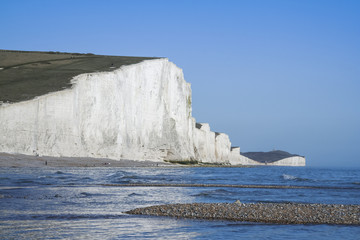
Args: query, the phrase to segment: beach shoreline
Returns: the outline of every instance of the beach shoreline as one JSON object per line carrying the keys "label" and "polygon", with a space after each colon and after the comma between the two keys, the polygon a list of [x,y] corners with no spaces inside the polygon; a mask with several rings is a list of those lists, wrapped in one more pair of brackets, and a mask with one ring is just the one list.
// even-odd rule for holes
{"label": "beach shoreline", "polygon": [[41,156],[37,156],[20,154],[16,154],[6,153],[0,152],[0,167],[69,167],[210,167],[233,168],[242,168],[253,167],[255,166],[241,165],[231,165],[211,163],[207,163],[195,162],[197,163],[182,161],[166,161],[136,160],[122,159],[116,160],[105,158],[76,157],[61,157]]}
{"label": "beach shoreline", "polygon": [[161,161],[157,162],[153,161],[140,161],[123,159],[119,160],[115,160],[103,158],[74,157],[59,157],[39,156],[35,156],[19,154],[0,153],[0,167],[161,167],[182,166]]}
{"label": "beach shoreline", "polygon": [[133,209],[124,213],[138,215],[161,216],[192,219],[217,220],[251,222],[257,222],[279,224],[325,224],[348,225],[360,225],[360,205],[328,204],[311,204],[289,203],[241,203],[238,201],[234,203],[203,203],[177,204],[157,205],[148,207]]}

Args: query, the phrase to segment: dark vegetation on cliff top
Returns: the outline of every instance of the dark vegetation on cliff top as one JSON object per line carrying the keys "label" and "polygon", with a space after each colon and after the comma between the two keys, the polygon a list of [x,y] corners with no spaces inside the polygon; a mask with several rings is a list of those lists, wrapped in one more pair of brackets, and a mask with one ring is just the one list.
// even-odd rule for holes
{"label": "dark vegetation on cliff top", "polygon": [[300,156],[301,155],[291,154],[289,153],[284,151],[278,150],[273,150],[275,151],[265,152],[242,152],[241,155],[243,155],[253,160],[263,163],[270,163],[283,159],[290,157],[296,156]]}
{"label": "dark vegetation on cliff top", "polygon": [[89,54],[71,53],[22,51],[0,50],[0,102],[18,102],[32,99],[37,96],[71,87],[71,79],[75,76],[84,73],[111,71],[124,65],[129,65],[138,63],[144,60],[154,59],[155,58],[139,57],[115,56],[109,56]]}

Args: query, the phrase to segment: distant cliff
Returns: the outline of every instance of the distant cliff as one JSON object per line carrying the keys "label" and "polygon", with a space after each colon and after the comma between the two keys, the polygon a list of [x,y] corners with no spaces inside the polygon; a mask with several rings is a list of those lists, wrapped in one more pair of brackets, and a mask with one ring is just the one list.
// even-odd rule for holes
{"label": "distant cliff", "polygon": [[[52,53],[35,52],[34,58],[30,57],[33,52],[22,52],[0,51],[5,57],[0,63],[0,83],[3,87],[1,91],[0,120],[0,152],[50,156],[81,157],[162,161],[189,161],[228,164],[247,164],[246,157],[240,155],[240,149],[231,147],[231,143],[227,134],[211,132],[209,124],[196,122],[192,115],[190,84],[185,81],[182,70],[164,58],[141,58]],[[11,57],[16,53],[16,58]]]}
{"label": "distant cliff", "polygon": [[253,161],[253,165],[265,165],[284,166],[305,166],[305,158],[296,154],[291,154],[287,152],[279,150],[273,150],[275,151],[265,152],[247,152],[241,153],[241,155]]}

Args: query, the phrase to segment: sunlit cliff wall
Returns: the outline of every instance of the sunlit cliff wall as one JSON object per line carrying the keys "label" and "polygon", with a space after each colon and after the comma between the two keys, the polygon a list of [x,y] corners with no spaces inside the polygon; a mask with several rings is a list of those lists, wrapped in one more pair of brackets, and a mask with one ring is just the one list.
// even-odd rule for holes
{"label": "sunlit cliff wall", "polygon": [[[208,123],[197,123],[192,116],[191,95],[191,85],[185,81],[182,70],[166,59],[161,59],[148,60],[138,63],[121,67],[111,72],[101,72],[78,75],[72,79],[72,88],[39,96],[32,100],[9,104],[0,104],[0,152],[15,153],[33,155],[75,157],[94,157],[99,158],[161,161],[165,160],[176,161],[193,161],[237,165],[265,165],[240,155],[240,148],[232,148],[228,135],[211,131]],[[305,165],[305,159],[297,158],[288,158],[267,165],[281,165],[300,166]]]}
{"label": "sunlit cliff wall", "polygon": [[230,142],[226,135],[216,136],[208,126],[202,129],[196,128],[195,121],[191,114],[191,85],[184,80],[182,70],[166,59],[156,59],[122,67],[112,72],[93,73],[80,75],[74,78],[72,88],[40,96],[32,100],[0,106],[0,152],[53,156],[84,157],[94,157],[118,159],[151,160],[155,161],[170,160],[197,160],[201,162],[214,162],[225,163],[229,162]]}

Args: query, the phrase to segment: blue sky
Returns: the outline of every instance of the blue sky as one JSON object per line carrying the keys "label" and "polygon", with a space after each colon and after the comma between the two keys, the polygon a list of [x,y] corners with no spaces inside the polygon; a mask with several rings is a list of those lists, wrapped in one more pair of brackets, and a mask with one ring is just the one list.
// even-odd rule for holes
{"label": "blue sky", "polygon": [[114,55],[167,57],[184,71],[185,79],[192,84],[193,96],[193,116],[200,122],[209,122],[212,130],[228,133],[234,146],[240,146],[242,151],[267,151],[279,149],[306,156],[309,166],[339,166],[360,167],[360,1],[342,0],[273,0],[171,1],[143,0],[119,1],[102,0],[94,1],[70,0],[37,1],[1,0],[1,26],[0,49],[77,52]]}

